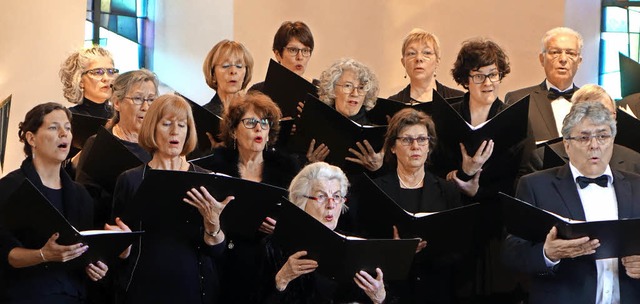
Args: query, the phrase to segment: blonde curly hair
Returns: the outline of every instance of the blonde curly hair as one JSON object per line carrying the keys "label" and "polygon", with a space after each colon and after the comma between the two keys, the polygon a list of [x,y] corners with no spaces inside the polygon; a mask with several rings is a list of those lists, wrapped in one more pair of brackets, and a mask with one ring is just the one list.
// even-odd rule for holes
{"label": "blonde curly hair", "polygon": [[80,85],[82,74],[90,64],[91,61],[99,57],[108,57],[113,64],[113,59],[111,53],[105,49],[99,46],[94,46],[90,48],[78,50],[72,53],[62,64],[59,73],[60,78],[63,85],[63,93],[65,98],[70,102],[76,104],[81,104],[83,99],[83,91]]}

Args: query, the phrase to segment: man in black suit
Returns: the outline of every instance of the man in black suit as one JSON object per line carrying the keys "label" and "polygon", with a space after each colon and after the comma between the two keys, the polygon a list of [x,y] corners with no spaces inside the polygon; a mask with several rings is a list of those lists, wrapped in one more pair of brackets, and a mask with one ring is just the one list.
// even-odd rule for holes
{"label": "man in black suit", "polygon": [[[615,120],[617,112],[615,102],[603,88],[594,84],[586,84],[574,93],[570,101],[574,104],[587,101],[599,101],[612,113]],[[609,163],[612,169],[632,172],[640,174],[640,153],[621,145],[613,144],[613,153]],[[544,157],[544,147],[538,147],[532,154],[530,161],[531,172],[548,168],[545,164]],[[568,156],[564,148],[564,143],[558,142],[548,145],[554,152],[564,160],[568,160]],[[620,129],[619,136],[623,133],[638,132],[640,130],[628,129]]]}
{"label": "man in black suit", "polygon": [[[611,112],[598,102],[583,102],[573,106],[564,120],[562,130],[563,142],[571,163],[563,166],[537,172],[521,178],[516,193],[517,197],[538,207],[571,219],[584,221],[613,220],[640,216],[640,175],[610,169],[608,164],[612,154],[614,138],[616,134],[616,124]],[[511,235],[507,238],[502,255],[506,264],[518,271],[528,274],[531,279],[530,303],[640,303],[640,256],[594,260],[591,256],[600,245],[599,240],[586,237],[569,240],[559,239],[555,227],[548,233],[544,242],[534,243]]]}
{"label": "man in black suit", "polygon": [[580,34],[570,28],[558,27],[548,31],[542,39],[542,50],[538,57],[545,71],[546,79],[540,84],[510,92],[505,95],[505,102],[510,105],[530,94],[529,117],[536,142],[543,141],[559,137],[562,120],[569,111],[571,95],[576,88],[573,82],[575,75],[582,60],[580,53],[583,45],[583,40]]}

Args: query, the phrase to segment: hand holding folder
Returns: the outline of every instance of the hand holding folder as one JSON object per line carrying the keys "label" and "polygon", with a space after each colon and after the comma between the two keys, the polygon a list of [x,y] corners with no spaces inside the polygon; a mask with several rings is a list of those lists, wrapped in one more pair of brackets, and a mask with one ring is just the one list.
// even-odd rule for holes
{"label": "hand holding folder", "polygon": [[557,228],[557,238],[568,240],[588,237],[592,240],[599,240],[600,245],[592,256],[595,259],[621,257],[640,254],[640,235],[628,232],[640,230],[640,219],[627,219],[585,222],[569,219],[539,208],[516,198],[500,192],[500,199],[502,206],[502,211],[505,225],[509,233],[534,243],[540,243],[545,241],[547,235],[553,226]]}
{"label": "hand holding folder", "polygon": [[[27,231],[42,240],[50,240],[54,234],[59,235],[53,238],[56,243],[62,245],[72,245],[81,243],[89,249],[71,264],[81,263],[83,266],[98,261],[102,261],[108,264],[114,260],[143,233],[140,232],[102,230],[95,230],[79,231],[68,222],[65,218],[29,180],[25,179],[21,185],[9,198],[1,213],[2,226],[13,232]],[[84,246],[76,246],[80,248]]]}

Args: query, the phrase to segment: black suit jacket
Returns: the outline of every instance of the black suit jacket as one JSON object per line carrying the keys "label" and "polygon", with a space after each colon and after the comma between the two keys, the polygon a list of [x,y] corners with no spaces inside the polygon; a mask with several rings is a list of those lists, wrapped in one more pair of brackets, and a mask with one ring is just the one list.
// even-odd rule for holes
{"label": "black suit jacket", "polygon": [[543,81],[541,84],[525,88],[510,92],[505,95],[505,104],[510,105],[516,102],[525,96],[530,94],[529,114],[529,118],[534,137],[536,141],[540,141],[547,140],[559,137],[551,104],[547,97],[548,92],[546,86],[546,81]]}
{"label": "black suit jacket", "polygon": [[[529,304],[542,303],[548,304],[557,303],[595,303],[597,284],[597,272],[595,263],[592,258],[584,256],[572,259],[563,259],[556,267],[548,268],[545,263],[543,255],[543,243],[533,243],[511,235],[506,240],[503,255],[504,260],[508,265],[521,272],[529,274],[532,279]],[[521,178],[517,190],[517,197],[538,207],[575,220],[585,220],[585,215],[574,179],[568,164],[567,165],[537,172]],[[613,183],[618,203],[618,218],[640,217],[640,175],[613,170]],[[640,280],[633,279],[626,275],[624,267],[620,263],[619,268],[620,298],[622,303],[640,303]]]}
{"label": "black suit jacket", "polygon": [[[626,147],[616,144],[614,144],[612,157],[609,163],[612,169],[640,174],[640,153]],[[544,146],[543,146],[536,149],[532,154],[530,162],[532,172],[542,170],[544,167]],[[568,163],[570,161],[562,142],[558,142],[550,145],[550,147],[554,152]]]}

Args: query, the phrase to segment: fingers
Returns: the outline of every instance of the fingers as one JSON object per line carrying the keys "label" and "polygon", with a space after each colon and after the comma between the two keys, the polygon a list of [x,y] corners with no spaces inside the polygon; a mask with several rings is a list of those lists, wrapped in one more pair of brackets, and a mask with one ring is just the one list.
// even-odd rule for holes
{"label": "fingers", "polygon": [[106,276],[108,269],[107,265],[99,261],[98,262],[94,264],[90,264],[85,268],[87,274],[91,280],[96,281],[100,280]]}
{"label": "fingers", "polygon": [[427,243],[425,240],[420,240],[420,242],[418,244],[415,252],[417,253],[421,252],[425,247],[426,249]]}
{"label": "fingers", "polygon": [[120,217],[116,217],[115,222],[118,227],[123,231],[126,231],[131,232],[132,230],[122,221]]}
{"label": "fingers", "polygon": [[312,139],[309,146],[307,153],[307,158],[310,158],[313,153],[315,146],[316,140],[314,139]]}
{"label": "fingers", "polygon": [[400,239],[399,233],[397,228],[394,224],[392,227],[393,231],[393,239]]}
{"label": "fingers", "polygon": [[259,226],[259,231],[260,231],[267,234],[272,234],[275,228],[275,224],[272,224],[266,221],[263,221],[261,224],[260,228]]}
{"label": "fingers", "polygon": [[463,143],[459,143],[461,152],[463,158],[466,157],[468,157],[468,154],[466,148]]}
{"label": "fingers", "polygon": [[235,197],[233,196],[229,196],[225,198],[226,199],[222,201],[221,204],[225,206],[231,201],[235,199]]}
{"label": "fingers", "polygon": [[629,277],[636,279],[640,279],[640,256],[636,255],[637,256],[631,256],[623,257],[621,260],[624,267],[625,267],[626,273]]}
{"label": "fingers", "polygon": [[61,262],[66,262],[74,259],[80,256],[88,250],[89,246],[80,243],[75,245],[67,246],[63,246],[61,247],[66,247],[61,253]]}
{"label": "fingers", "polygon": [[270,217],[266,217],[265,220],[265,222],[270,223],[268,224],[274,225],[276,224],[276,220]]}

